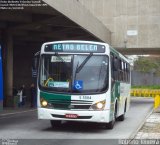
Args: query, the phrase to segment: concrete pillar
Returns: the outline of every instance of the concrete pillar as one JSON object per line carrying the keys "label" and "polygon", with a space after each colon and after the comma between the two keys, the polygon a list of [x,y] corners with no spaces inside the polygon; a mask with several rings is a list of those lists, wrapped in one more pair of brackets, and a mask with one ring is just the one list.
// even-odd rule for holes
{"label": "concrete pillar", "polygon": [[3,105],[8,106],[12,106],[13,104],[13,88],[12,90],[13,86],[13,39],[12,35],[9,31],[9,30],[5,31],[4,30],[3,41],[3,46],[2,46],[4,57],[4,100],[5,104]]}
{"label": "concrete pillar", "polygon": [[0,48],[0,112],[3,108],[3,76],[2,63],[2,56],[1,45]]}

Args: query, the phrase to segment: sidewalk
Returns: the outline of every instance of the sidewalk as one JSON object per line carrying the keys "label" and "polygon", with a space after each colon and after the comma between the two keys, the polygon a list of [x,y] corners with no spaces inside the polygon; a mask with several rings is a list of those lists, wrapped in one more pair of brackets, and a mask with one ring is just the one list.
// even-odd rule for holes
{"label": "sidewalk", "polygon": [[10,115],[21,113],[25,112],[32,111],[36,110],[36,108],[32,108],[28,106],[24,106],[26,107],[16,108],[11,107],[9,108],[5,108],[1,111],[0,112],[0,117]]}
{"label": "sidewalk", "polygon": [[153,111],[151,115],[147,118],[144,124],[138,132],[134,139],[160,139],[160,106],[159,108]]}

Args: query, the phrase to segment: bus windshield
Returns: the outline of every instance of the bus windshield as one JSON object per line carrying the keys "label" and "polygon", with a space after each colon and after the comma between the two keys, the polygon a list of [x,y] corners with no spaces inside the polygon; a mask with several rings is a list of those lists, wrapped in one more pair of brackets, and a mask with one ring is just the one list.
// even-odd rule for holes
{"label": "bus windshield", "polygon": [[109,64],[108,60],[109,60],[107,55],[88,55],[82,54],[84,55],[78,54],[66,55],[62,54],[54,55],[45,54],[41,56],[41,60],[39,80],[39,84],[41,88],[42,89],[61,93],[65,93],[67,92],[80,94],[87,93],[96,93],[106,91],[108,88],[109,78],[108,73],[109,75],[108,64]]}

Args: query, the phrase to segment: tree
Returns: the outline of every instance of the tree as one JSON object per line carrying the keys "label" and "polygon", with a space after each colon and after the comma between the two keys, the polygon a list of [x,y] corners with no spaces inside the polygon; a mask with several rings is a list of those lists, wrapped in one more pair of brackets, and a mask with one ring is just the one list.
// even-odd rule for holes
{"label": "tree", "polygon": [[148,57],[140,56],[134,63],[134,70],[146,73],[151,72],[155,73],[157,76],[160,76],[160,58],[156,57]]}

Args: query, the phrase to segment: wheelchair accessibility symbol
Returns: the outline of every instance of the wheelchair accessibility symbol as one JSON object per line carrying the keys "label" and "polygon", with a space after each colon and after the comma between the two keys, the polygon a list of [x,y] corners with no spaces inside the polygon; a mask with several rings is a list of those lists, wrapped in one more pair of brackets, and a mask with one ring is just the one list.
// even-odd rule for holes
{"label": "wheelchair accessibility symbol", "polygon": [[77,90],[82,90],[83,88],[83,81],[79,80],[75,80],[77,81],[74,81],[74,89]]}

